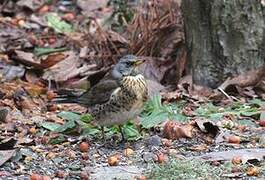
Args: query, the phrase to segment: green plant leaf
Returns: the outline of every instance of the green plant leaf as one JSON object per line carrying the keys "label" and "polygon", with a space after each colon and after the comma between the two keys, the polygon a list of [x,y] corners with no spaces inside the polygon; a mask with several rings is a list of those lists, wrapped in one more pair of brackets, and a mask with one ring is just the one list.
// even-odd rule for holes
{"label": "green plant leaf", "polygon": [[170,119],[180,122],[185,122],[190,118],[188,118],[185,116],[181,114],[175,114],[173,115],[172,115]]}
{"label": "green plant leaf", "polygon": [[63,119],[70,121],[72,121],[79,120],[81,117],[81,115],[71,112],[67,111],[63,111],[57,114],[57,115]]}
{"label": "green plant leaf", "polygon": [[33,53],[35,54],[33,55],[40,56],[50,54],[50,53],[61,52],[68,50],[67,48],[48,48],[50,47],[44,48],[39,48],[35,47]]}
{"label": "green plant leaf", "polygon": [[159,111],[155,112],[154,111],[151,115],[141,118],[141,124],[143,127],[144,128],[148,129],[157,125],[167,120],[168,116],[169,115],[165,112]]}
{"label": "green plant leaf", "polygon": [[261,120],[265,120],[265,112],[263,112],[265,111],[261,112],[259,120],[260,119]]}
{"label": "green plant leaf", "polygon": [[66,122],[62,125],[56,129],[54,130],[57,132],[66,132],[64,131],[69,130],[75,127],[76,125],[74,120],[70,120]]}
{"label": "green plant leaf", "polygon": [[82,127],[82,136],[87,136],[88,135],[92,136],[97,134],[101,132],[101,131],[97,129],[97,128],[92,126],[88,124],[84,125]]}
{"label": "green plant leaf", "polygon": [[46,15],[46,18],[48,26],[52,27],[56,32],[61,33],[70,33],[74,31],[72,25],[71,25],[66,22],[62,20],[61,19],[58,15],[53,13],[50,13]]}
{"label": "green plant leaf", "polygon": [[250,100],[249,103],[251,104],[258,105],[260,107],[265,107],[265,101],[264,101],[260,99],[252,99],[254,100]]}
{"label": "green plant leaf", "polygon": [[242,119],[244,120],[240,120],[239,119],[238,124],[243,125],[250,127],[257,127],[257,124],[252,121],[248,119]]}
{"label": "green plant leaf", "polygon": [[258,111],[242,111],[240,114],[244,116],[248,116],[248,117],[260,114],[260,112]]}
{"label": "green plant leaf", "polygon": [[[151,99],[151,100],[146,103],[144,110],[141,117],[141,124],[143,127],[148,129],[149,128],[154,127],[165,121],[169,119],[184,122],[182,121],[186,121],[188,118],[185,116],[181,114],[181,109],[178,105],[174,104],[169,104],[163,105],[161,102],[162,97],[158,94],[159,95],[154,95]],[[179,104],[182,105],[183,103]]]}
{"label": "green plant leaf", "polygon": [[55,130],[63,125],[61,125],[56,123],[50,122],[45,122],[41,123],[41,125],[42,127],[51,131],[57,131]]}
{"label": "green plant leaf", "polygon": [[80,118],[81,121],[85,123],[87,123],[92,122],[90,121],[94,118],[89,114],[84,114],[86,115],[82,115]]}
{"label": "green plant leaf", "polygon": [[64,135],[60,134],[62,135],[60,135],[57,137],[50,140],[49,143],[54,144],[58,144],[62,143],[66,141],[66,137],[65,139]]}
{"label": "green plant leaf", "polygon": [[129,123],[125,125],[124,124],[123,129],[124,135],[127,140],[138,140],[141,136],[139,132],[134,125],[135,124]]}

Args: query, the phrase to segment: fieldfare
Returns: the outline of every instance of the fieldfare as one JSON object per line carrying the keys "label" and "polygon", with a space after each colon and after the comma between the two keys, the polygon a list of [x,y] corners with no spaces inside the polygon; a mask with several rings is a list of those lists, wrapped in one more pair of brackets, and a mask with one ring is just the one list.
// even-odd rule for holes
{"label": "fieldfare", "polygon": [[122,139],[124,140],[124,136],[122,132],[121,125],[125,123],[126,121],[135,119],[141,112],[144,104],[148,97],[148,93],[147,84],[144,76],[140,74],[137,70],[137,66],[143,63],[143,61],[135,56],[131,55],[126,55],[120,59],[118,63],[114,66],[109,75],[103,78],[99,83],[94,86],[89,90],[80,95],[74,94],[75,93],[69,94],[59,95],[55,100],[55,102],[60,103],[77,103],[83,106],[88,108],[88,112],[93,116],[93,122],[102,127],[102,135],[105,140],[104,130],[104,126],[119,125],[120,130],[122,135]]}

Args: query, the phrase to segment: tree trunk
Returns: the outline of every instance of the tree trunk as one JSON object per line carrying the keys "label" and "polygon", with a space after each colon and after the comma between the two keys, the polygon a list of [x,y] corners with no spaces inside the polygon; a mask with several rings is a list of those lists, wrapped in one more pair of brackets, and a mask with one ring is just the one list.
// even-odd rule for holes
{"label": "tree trunk", "polygon": [[184,16],[186,43],[188,51],[188,56],[191,63],[192,77],[195,84],[216,88],[228,77],[232,75],[243,74],[250,70],[264,66],[265,46],[265,21],[263,10],[263,6],[259,0],[184,0],[182,2],[183,17]]}

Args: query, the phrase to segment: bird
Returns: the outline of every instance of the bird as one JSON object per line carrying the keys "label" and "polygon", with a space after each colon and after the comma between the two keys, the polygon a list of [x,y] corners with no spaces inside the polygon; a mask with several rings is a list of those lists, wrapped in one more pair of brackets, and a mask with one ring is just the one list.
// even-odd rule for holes
{"label": "bird", "polygon": [[76,103],[88,108],[88,113],[92,115],[93,119],[93,122],[97,125],[101,126],[102,135],[105,142],[105,138],[104,127],[107,126],[118,125],[122,137],[122,141],[124,141],[124,135],[122,129],[122,125],[128,121],[136,118],[141,112],[143,108],[145,102],[148,98],[148,93],[147,82],[144,76],[139,72],[137,67],[144,62],[144,60],[133,55],[126,55],[121,57],[118,62],[113,68],[108,75],[107,75],[98,83],[85,92],[80,94],[81,93],[62,93],[58,95],[53,102],[60,103]]}

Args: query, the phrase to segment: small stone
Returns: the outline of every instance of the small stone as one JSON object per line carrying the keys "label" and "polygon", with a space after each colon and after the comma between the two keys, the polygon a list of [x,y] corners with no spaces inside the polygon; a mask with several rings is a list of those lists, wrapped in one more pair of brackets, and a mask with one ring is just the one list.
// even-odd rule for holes
{"label": "small stone", "polygon": [[138,176],[137,175],[136,180],[146,180],[147,179],[146,176],[142,175]]}
{"label": "small stone", "polygon": [[161,164],[165,163],[168,159],[167,155],[166,155],[162,153],[159,153],[154,156],[154,161]]}
{"label": "small stone", "polygon": [[118,157],[114,155],[115,156],[110,156],[108,159],[108,164],[111,166],[117,166],[119,162],[119,161]]}
{"label": "small stone", "polygon": [[265,119],[261,119],[263,120],[259,120],[258,123],[261,127],[265,127]]}
{"label": "small stone", "polygon": [[238,166],[233,166],[231,169],[232,174],[233,173],[237,173],[242,171],[241,170]]}
{"label": "small stone", "polygon": [[32,134],[36,134],[37,133],[37,129],[35,127],[31,127],[29,130],[30,133]]}
{"label": "small stone", "polygon": [[89,160],[89,158],[88,154],[84,153],[83,152],[81,156],[82,158],[82,159],[86,161],[87,160]]}
{"label": "small stone", "polygon": [[36,173],[32,174],[30,177],[30,180],[42,180],[42,176],[38,174],[34,174]]}
{"label": "small stone", "polygon": [[64,178],[66,175],[66,173],[64,171],[60,170],[56,173],[56,177],[60,178]]}
{"label": "small stone", "polygon": [[80,179],[83,180],[89,180],[89,175],[86,171],[82,171],[80,174]]}
{"label": "small stone", "polygon": [[179,154],[179,151],[175,149],[171,148],[173,149],[169,149],[168,152],[168,154],[175,157],[176,156]]}
{"label": "small stone", "polygon": [[12,132],[16,131],[16,127],[15,123],[10,123],[12,122],[8,123],[5,125],[5,130],[8,132]]}
{"label": "small stone", "polygon": [[127,157],[131,156],[133,153],[134,155],[134,153],[133,149],[129,148],[126,148],[124,151],[124,155]]}
{"label": "small stone", "polygon": [[56,154],[55,156],[55,153],[51,152],[49,152],[46,157],[49,159],[51,159],[55,158]]}
{"label": "small stone", "polygon": [[236,156],[232,158],[232,162],[234,165],[238,165],[242,163],[242,160],[240,156]]}
{"label": "small stone", "polygon": [[145,162],[149,162],[153,161],[154,154],[149,152],[144,152],[144,154],[142,156]]}
{"label": "small stone", "polygon": [[258,168],[254,166],[255,167],[248,167],[246,173],[248,176],[257,176],[259,173],[259,169]]}
{"label": "small stone", "polygon": [[55,94],[52,90],[48,90],[50,91],[47,91],[46,95],[47,93],[47,99],[50,100],[54,99],[56,96],[56,92]]}
{"label": "small stone", "polygon": [[173,146],[172,145],[172,141],[168,139],[163,139],[163,145],[167,147]]}
{"label": "small stone", "polygon": [[228,142],[231,143],[236,144],[240,144],[240,137],[238,136],[236,136],[232,135],[234,136],[229,136],[228,138]]}
{"label": "small stone", "polygon": [[161,138],[157,135],[153,135],[155,136],[151,136],[148,140],[148,145],[153,146],[158,146],[162,145]]}
{"label": "small stone", "polygon": [[8,114],[9,113],[8,109],[4,107],[5,108],[1,107],[0,110],[0,122],[5,122]]}
{"label": "small stone", "polygon": [[42,180],[51,180],[51,178],[50,177],[45,175],[45,176],[42,177]]}
{"label": "small stone", "polygon": [[80,151],[83,152],[88,152],[89,146],[90,145],[86,142],[82,142],[79,146],[80,147]]}

